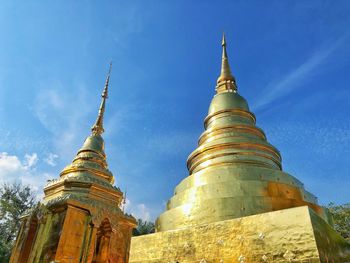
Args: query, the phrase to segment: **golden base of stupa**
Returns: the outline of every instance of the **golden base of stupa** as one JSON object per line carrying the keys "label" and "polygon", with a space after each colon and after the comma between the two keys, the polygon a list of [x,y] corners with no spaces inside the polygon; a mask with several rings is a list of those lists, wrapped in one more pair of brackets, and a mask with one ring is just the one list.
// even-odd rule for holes
{"label": "golden base of stupa", "polygon": [[241,263],[256,262],[350,262],[350,245],[308,206],[287,209],[218,222],[180,229],[168,231],[132,238],[130,257],[130,263],[193,263],[203,262],[212,263],[237,262]]}

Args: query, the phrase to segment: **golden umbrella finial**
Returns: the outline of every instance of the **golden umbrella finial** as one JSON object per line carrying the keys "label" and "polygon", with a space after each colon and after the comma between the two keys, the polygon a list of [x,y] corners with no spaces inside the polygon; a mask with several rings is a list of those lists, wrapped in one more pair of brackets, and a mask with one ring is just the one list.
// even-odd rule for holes
{"label": "golden umbrella finial", "polygon": [[99,109],[98,116],[95,123],[91,128],[93,136],[94,135],[101,135],[104,131],[103,124],[103,120],[105,108],[106,99],[108,98],[108,88],[110,77],[112,65],[112,62],[110,62],[109,70],[107,75],[105,84],[104,89],[101,96],[102,97],[102,101]]}
{"label": "golden umbrella finial", "polygon": [[[228,60],[227,52],[226,47],[226,42],[225,33],[223,33],[222,44],[222,60],[221,73],[217,81],[217,88],[218,92],[221,86],[225,84],[226,88],[223,90],[231,90],[236,91],[237,89],[235,81],[235,79],[232,74],[230,68]],[[226,84],[230,84],[231,85],[226,85]]]}

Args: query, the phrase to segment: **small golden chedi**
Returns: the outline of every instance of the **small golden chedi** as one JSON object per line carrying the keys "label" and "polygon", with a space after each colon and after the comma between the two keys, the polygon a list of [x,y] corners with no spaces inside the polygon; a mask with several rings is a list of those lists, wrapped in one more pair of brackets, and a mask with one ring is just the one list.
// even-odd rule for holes
{"label": "small golden chedi", "polygon": [[131,234],[133,229],[136,225],[136,220],[119,209],[123,198],[123,193],[117,188],[113,186],[114,180],[113,174],[109,171],[104,150],[104,141],[101,135],[104,131],[103,126],[103,120],[106,100],[108,95],[108,89],[110,74],[109,70],[102,96],[102,100],[97,119],[92,128],[92,134],[87,138],[71,164],[62,171],[59,179],[51,181],[44,188],[45,196],[41,204],[22,217],[21,227],[9,263],[75,263],[82,262],[105,263],[109,262],[124,263],[128,262]]}

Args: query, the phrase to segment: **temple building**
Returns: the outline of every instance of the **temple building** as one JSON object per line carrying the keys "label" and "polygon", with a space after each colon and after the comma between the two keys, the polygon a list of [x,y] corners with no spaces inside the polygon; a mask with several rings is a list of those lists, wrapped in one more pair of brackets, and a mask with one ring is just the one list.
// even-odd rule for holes
{"label": "temple building", "polygon": [[110,76],[109,70],[102,96],[102,100],[97,119],[92,128],[92,134],[87,138],[71,164],[64,168],[58,179],[50,181],[44,188],[45,196],[42,203],[22,217],[21,227],[10,259],[10,263],[76,263],[80,262],[93,263],[127,263],[128,259],[132,230],[136,225],[136,220],[131,216],[124,213],[120,207],[123,200],[123,194],[117,187],[113,186],[114,182],[113,174],[109,171],[104,150],[104,141],[101,135],[104,131],[103,122],[106,101],[108,94],[108,88]]}
{"label": "temple building", "polygon": [[178,184],[164,211],[156,220],[156,233],[131,238],[132,229],[136,226],[136,220],[120,208],[124,198],[123,193],[114,184],[114,176],[108,168],[102,135],[104,131],[103,122],[110,75],[109,70],[102,96],[102,100],[96,121],[92,128],[92,134],[88,137],[72,162],[60,174],[60,178],[48,182],[44,189],[45,196],[41,203],[22,217],[21,225],[11,257],[10,263],[218,263],[292,262],[327,263],[339,263],[350,262],[350,244],[332,228],[332,219],[325,208],[317,204],[317,198],[306,190],[299,180],[282,170],[281,153],[267,141],[264,131],[256,126],[255,116],[250,110],[247,102],[238,92],[236,81],[230,70],[225,37],[223,37],[221,73],[217,81],[215,94],[209,107],[208,115],[204,121],[204,131],[199,138],[198,147],[188,156],[187,165],[189,175]]}
{"label": "temple building", "polygon": [[307,191],[299,180],[282,170],[281,153],[267,141],[264,131],[255,125],[256,120],[254,115],[249,109],[248,103],[238,92],[236,81],[230,69],[226,48],[225,36],[222,38],[222,60],[221,73],[217,81],[216,92],[209,107],[208,115],[203,122],[205,130],[199,138],[198,147],[188,156],[187,165],[189,175],[176,186],[174,194],[167,203],[166,210],[156,220],[156,233],[144,236],[132,238],[130,259],[131,263],[148,263],[191,262],[209,263],[240,262],[350,262],[350,245],[332,227],[332,220],[327,211],[317,203],[316,197]]}

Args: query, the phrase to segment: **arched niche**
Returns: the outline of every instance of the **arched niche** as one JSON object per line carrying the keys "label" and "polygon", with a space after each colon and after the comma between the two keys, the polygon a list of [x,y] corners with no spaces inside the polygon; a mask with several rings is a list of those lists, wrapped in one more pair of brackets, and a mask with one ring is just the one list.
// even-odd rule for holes
{"label": "arched niche", "polygon": [[94,253],[92,263],[109,263],[110,261],[110,246],[111,242],[112,228],[109,220],[107,218],[101,221],[101,223],[97,230],[96,235],[96,239]]}
{"label": "arched niche", "polygon": [[22,230],[20,234],[17,238],[18,241],[17,248],[19,252],[18,262],[24,263],[27,262],[31,251],[31,247],[32,247],[35,241],[37,233],[38,227],[38,220],[37,216],[34,212],[32,215],[22,221]]}

